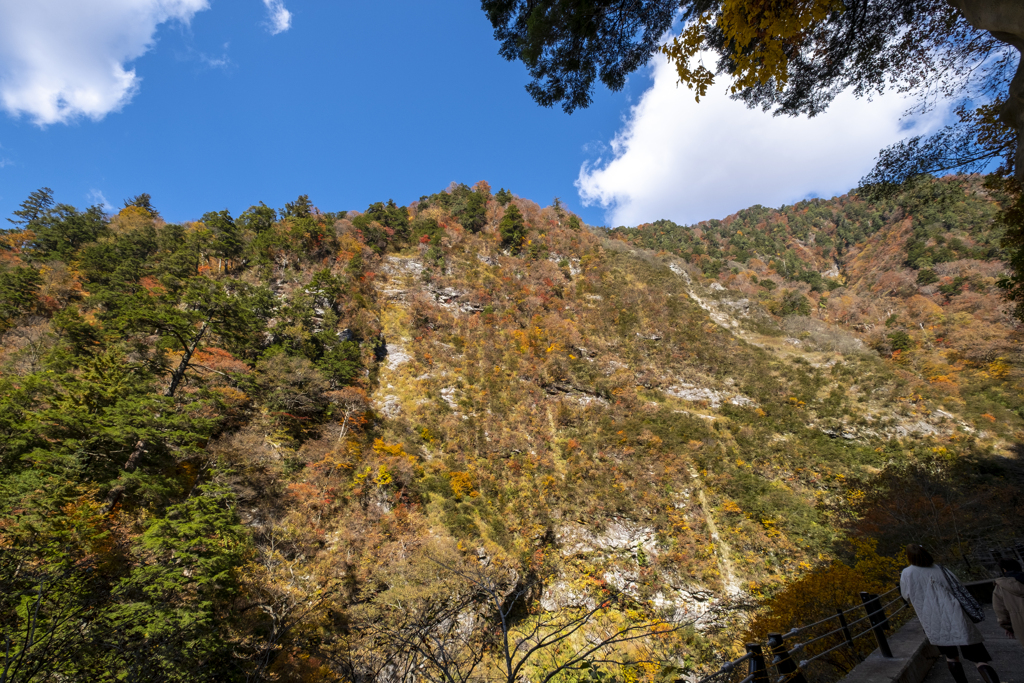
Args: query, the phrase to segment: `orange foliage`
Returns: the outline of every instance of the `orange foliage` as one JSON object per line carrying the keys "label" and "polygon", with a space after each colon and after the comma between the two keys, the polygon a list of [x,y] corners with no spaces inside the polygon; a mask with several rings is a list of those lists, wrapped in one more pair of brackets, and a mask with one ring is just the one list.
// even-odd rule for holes
{"label": "orange foliage", "polygon": [[139,283],[146,291],[146,292],[152,296],[158,296],[165,293],[167,290],[157,279],[151,276],[144,276],[140,278]]}
{"label": "orange foliage", "polygon": [[35,233],[31,230],[26,229],[22,230],[13,230],[6,232],[0,232],[0,261],[20,261],[19,255],[24,252],[22,251],[35,240]]}
{"label": "orange foliage", "polygon": [[220,373],[236,373],[247,374],[251,370],[248,364],[233,357],[228,351],[213,347],[209,347],[196,351],[192,358],[192,363]]}

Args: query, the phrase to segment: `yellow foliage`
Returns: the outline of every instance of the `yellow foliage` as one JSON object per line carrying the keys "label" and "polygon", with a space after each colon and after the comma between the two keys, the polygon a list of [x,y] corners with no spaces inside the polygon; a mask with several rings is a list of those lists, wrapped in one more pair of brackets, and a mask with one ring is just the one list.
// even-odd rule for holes
{"label": "yellow foliage", "polygon": [[364,470],[355,474],[353,481],[355,487],[361,486],[369,479],[376,485],[383,488],[393,482],[393,476],[385,465],[381,464],[378,468],[377,472],[374,474],[371,466],[366,466]]}
{"label": "yellow foliage", "polygon": [[407,455],[404,451],[402,444],[388,444],[378,437],[373,444],[373,451],[380,455],[390,455],[394,457],[407,457]]}
{"label": "yellow foliage", "polygon": [[23,230],[13,230],[4,232],[0,232],[0,251],[10,251],[16,254],[20,253],[37,238],[32,230],[25,229]]}
{"label": "yellow foliage", "polygon": [[152,214],[147,210],[141,207],[132,205],[124,207],[117,215],[119,217],[136,217],[151,218]]}
{"label": "yellow foliage", "polygon": [[374,452],[381,456],[390,457],[400,459],[404,459],[411,464],[415,465],[417,462],[416,457],[405,452],[402,444],[388,444],[378,437],[373,444],[373,448]]}
{"label": "yellow foliage", "polygon": [[732,87],[733,92],[774,80],[780,89],[788,81],[788,63],[787,48],[795,44],[800,44],[805,33],[810,27],[826,18],[830,12],[844,10],[842,3],[835,0],[725,0],[722,4],[722,12],[718,22],[719,26],[736,45],[733,55],[736,65],[736,81]]}
{"label": "yellow foliage", "polygon": [[113,232],[118,235],[128,233],[148,225],[152,225],[154,220],[153,216],[146,210],[140,207],[134,206],[128,206],[121,210],[110,222],[110,227]]}
{"label": "yellow foliage", "polygon": [[757,85],[762,85],[774,80],[776,87],[781,90],[788,81],[788,51],[803,43],[809,29],[835,11],[843,11],[844,7],[840,0],[723,0],[720,13],[716,18],[711,11],[702,14],[677,37],[660,50],[675,65],[680,82],[695,90],[698,102],[714,81],[714,75],[698,58],[695,66],[690,66],[705,46],[712,20],[734,47],[730,56],[734,64],[732,92]]}
{"label": "yellow foliage", "polygon": [[679,82],[683,83],[696,92],[695,98],[699,103],[700,97],[705,96],[707,89],[714,81],[714,74],[700,62],[692,69],[690,64],[700,51],[705,41],[706,33],[711,21],[711,14],[707,13],[702,15],[685,29],[680,36],[676,37],[668,44],[661,47],[660,51],[667,56],[669,62],[675,64],[678,76]]}
{"label": "yellow foliage", "polygon": [[468,472],[450,472],[448,474],[452,490],[456,497],[462,497],[466,495],[473,497],[479,495],[473,488],[472,475]]}
{"label": "yellow foliage", "polygon": [[994,378],[1001,379],[1008,377],[1010,373],[1011,367],[1004,357],[999,357],[989,365],[987,370],[989,375]]}
{"label": "yellow foliage", "polygon": [[385,465],[380,465],[377,473],[374,478],[374,483],[381,487],[385,487],[393,482],[393,477]]}

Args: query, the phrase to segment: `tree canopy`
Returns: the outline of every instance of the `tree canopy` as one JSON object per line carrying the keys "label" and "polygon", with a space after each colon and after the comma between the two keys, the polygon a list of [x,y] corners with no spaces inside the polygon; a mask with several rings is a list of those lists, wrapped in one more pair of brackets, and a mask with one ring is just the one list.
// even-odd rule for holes
{"label": "tree canopy", "polygon": [[[901,181],[909,173],[980,170],[999,159],[1004,174],[1022,174],[1017,140],[1024,125],[1024,76],[1019,67],[1019,54],[1024,45],[1024,9],[1015,0],[816,0],[780,3],[761,0],[681,0],[640,2],[559,0],[483,0],[482,5],[492,25],[503,57],[524,62],[533,80],[526,88],[538,103],[549,107],[559,102],[567,113],[590,104],[596,77],[613,91],[623,87],[626,76],[659,52],[675,65],[680,81],[694,89],[699,100],[719,75],[732,78],[732,96],[776,114],[813,116],[824,111],[838,93],[848,89],[863,97],[893,88],[918,95],[920,109],[928,109],[944,98],[959,102],[960,122],[931,139],[911,141],[885,154],[873,181]],[[686,27],[666,45],[661,42],[678,12]],[[719,57],[713,71],[695,58],[706,50]]]}

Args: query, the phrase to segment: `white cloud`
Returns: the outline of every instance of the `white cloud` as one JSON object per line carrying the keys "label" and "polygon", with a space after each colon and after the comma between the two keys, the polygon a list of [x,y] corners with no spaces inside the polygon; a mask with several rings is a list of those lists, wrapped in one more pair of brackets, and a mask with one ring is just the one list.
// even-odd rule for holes
{"label": "white cloud", "polygon": [[292,15],[284,6],[283,0],[262,0],[268,11],[268,28],[273,36],[288,30],[291,26],[291,21]]}
{"label": "white cloud", "polygon": [[6,0],[0,3],[0,106],[14,116],[26,115],[39,125],[67,122],[82,116],[97,120],[127,103],[138,89],[140,78],[127,65],[151,48],[156,27],[163,22],[174,20],[188,23],[195,13],[208,8],[208,0]]}
{"label": "white cloud", "polygon": [[646,91],[611,144],[612,157],[583,164],[576,185],[584,204],[604,207],[610,225],[635,225],[665,217],[684,224],[723,217],[754,204],[778,206],[812,196],[827,197],[847,192],[869,171],[880,149],[905,137],[929,132],[940,124],[945,111],[934,112],[926,121],[899,121],[910,102],[892,93],[867,101],[845,93],[837,97],[826,113],[813,118],[775,117],[728,98],[723,85],[696,104],[692,91],[676,84],[676,74],[666,60],[654,60],[652,87]]}
{"label": "white cloud", "polygon": [[230,43],[226,41],[223,45],[222,53],[218,58],[201,51],[190,49],[189,53],[190,57],[193,57],[209,68],[214,69],[226,69],[233,64],[228,54]]}
{"label": "white cloud", "polygon": [[115,207],[109,202],[101,191],[96,189],[91,189],[87,196],[88,200],[94,205],[100,205],[106,213],[110,214],[116,211]]}

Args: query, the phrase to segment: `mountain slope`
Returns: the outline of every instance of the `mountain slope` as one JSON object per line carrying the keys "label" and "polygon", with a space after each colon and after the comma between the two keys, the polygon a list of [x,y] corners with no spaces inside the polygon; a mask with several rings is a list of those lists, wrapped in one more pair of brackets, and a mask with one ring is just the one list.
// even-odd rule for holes
{"label": "mountain slope", "polygon": [[[1020,343],[994,282],[1001,271],[993,202],[973,179],[932,181],[880,206],[847,197],[769,210],[758,207],[688,229],[664,221],[634,229],[592,230],[558,206],[546,208],[485,186],[455,186],[406,207],[377,203],[364,212],[321,213],[304,196],[279,213],[260,204],[235,219],[223,211],[182,226],[165,224],[148,204],[130,206],[111,219],[65,206],[43,207],[25,226],[4,233],[0,435],[2,543],[24,555],[2,567],[4,623],[19,633],[34,623],[14,606],[44,579],[54,584],[53,616],[67,608],[90,625],[88,639],[43,612],[62,648],[22,656],[73,677],[87,670],[146,671],[152,680],[397,678],[401,666],[427,666],[396,633],[453,600],[479,570],[531,606],[516,616],[517,629],[574,609],[608,605],[614,623],[631,625],[657,613],[696,627],[658,639],[659,658],[691,671],[704,667],[741,616],[735,605],[760,601],[824,560],[851,554],[850,537],[867,534],[885,554],[914,539],[965,557],[979,543],[1001,543],[1021,509],[1016,451],[1023,433]],[[460,612],[467,644],[486,633],[480,605]],[[629,677],[657,674],[634,665]]]}

